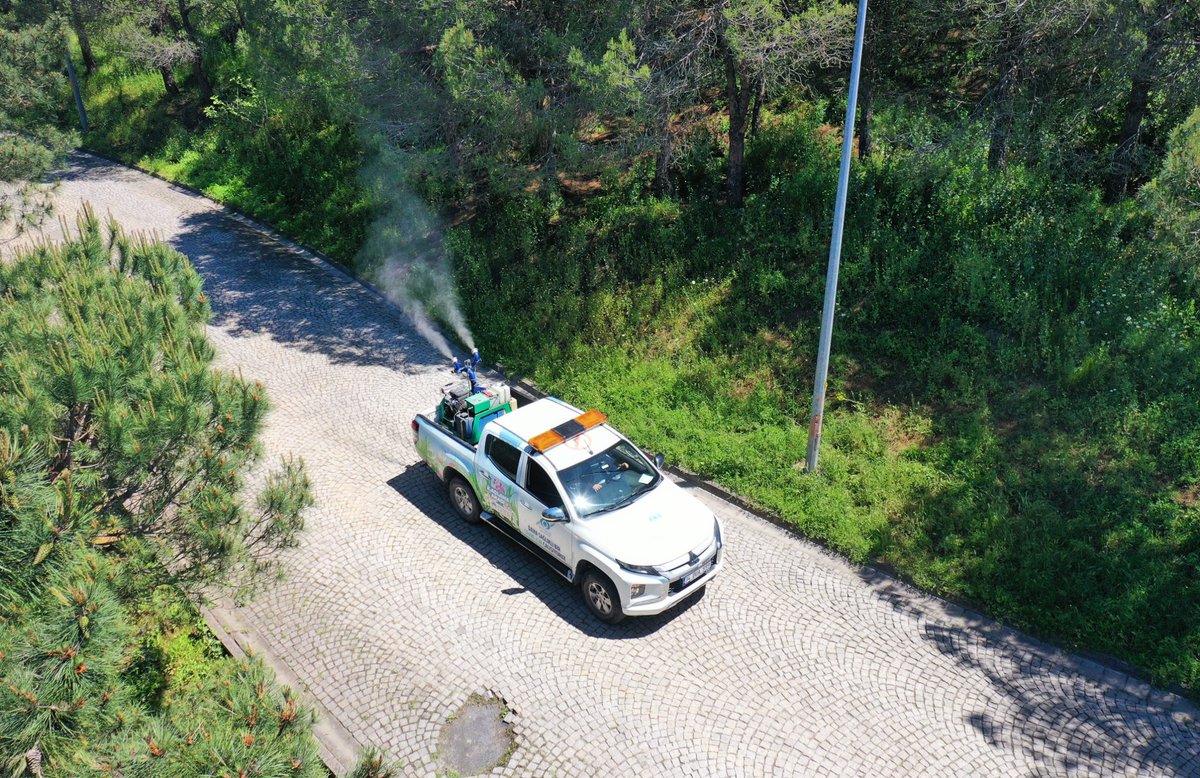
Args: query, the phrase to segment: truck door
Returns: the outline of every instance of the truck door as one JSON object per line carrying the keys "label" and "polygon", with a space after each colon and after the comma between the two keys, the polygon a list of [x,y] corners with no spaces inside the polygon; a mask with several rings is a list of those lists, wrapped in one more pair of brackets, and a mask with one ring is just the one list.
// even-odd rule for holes
{"label": "truck door", "polygon": [[488,433],[483,443],[485,455],[477,459],[477,471],[482,493],[480,497],[485,509],[489,512],[500,517],[519,530],[520,526],[517,510],[517,475],[522,454],[517,447],[495,435]]}
{"label": "truck door", "polygon": [[541,514],[548,508],[566,509],[562,495],[554,480],[542,465],[532,457],[526,457],[523,478],[523,486],[518,495],[518,510],[520,518],[520,530],[524,535],[553,557],[566,565],[569,571],[574,570],[574,552],[573,535],[566,521],[549,521]]}

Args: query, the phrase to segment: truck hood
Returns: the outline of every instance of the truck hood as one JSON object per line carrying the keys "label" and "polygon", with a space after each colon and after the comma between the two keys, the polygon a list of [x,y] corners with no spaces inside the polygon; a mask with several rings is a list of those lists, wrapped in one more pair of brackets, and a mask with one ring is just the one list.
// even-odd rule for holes
{"label": "truck hood", "polygon": [[664,476],[657,487],[624,508],[577,521],[576,528],[578,537],[606,555],[632,565],[658,566],[687,555],[689,551],[706,546],[714,539],[714,514],[695,498]]}

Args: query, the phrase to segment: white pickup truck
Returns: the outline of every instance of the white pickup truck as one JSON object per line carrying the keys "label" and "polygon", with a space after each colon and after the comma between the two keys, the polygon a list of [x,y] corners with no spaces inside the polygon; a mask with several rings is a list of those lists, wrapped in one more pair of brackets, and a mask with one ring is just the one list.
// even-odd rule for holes
{"label": "white pickup truck", "polygon": [[662,455],[651,461],[607,423],[599,411],[584,412],[554,397],[538,400],[515,410],[507,387],[479,391],[472,382],[468,398],[447,391],[446,400],[428,415],[418,415],[412,422],[417,452],[446,486],[451,505],[467,523],[486,522],[524,546],[569,581],[580,585],[587,608],[600,620],[614,624],[626,616],[663,613],[706,585],[723,566],[722,527],[714,513],[662,474]]}

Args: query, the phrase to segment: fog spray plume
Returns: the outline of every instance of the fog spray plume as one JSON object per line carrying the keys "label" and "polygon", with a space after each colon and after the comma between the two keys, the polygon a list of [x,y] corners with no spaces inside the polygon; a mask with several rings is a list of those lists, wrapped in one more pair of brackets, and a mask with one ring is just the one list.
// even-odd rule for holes
{"label": "fog spray plume", "polygon": [[365,181],[382,204],[358,257],[359,267],[366,268],[377,286],[411,318],[418,332],[445,357],[452,358],[454,354],[449,343],[434,322],[439,322],[452,329],[460,341],[469,349],[475,349],[475,342],[462,312],[455,287],[452,264],[442,239],[442,224],[421,199],[407,188],[403,155],[393,150],[380,151],[364,171]]}

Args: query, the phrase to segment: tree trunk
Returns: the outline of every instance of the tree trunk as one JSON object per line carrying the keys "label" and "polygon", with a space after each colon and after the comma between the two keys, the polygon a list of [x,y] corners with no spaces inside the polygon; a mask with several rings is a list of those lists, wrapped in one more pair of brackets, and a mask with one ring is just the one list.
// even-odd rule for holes
{"label": "tree trunk", "polygon": [[762,106],[765,100],[766,94],[766,81],[762,80],[756,93],[750,118],[750,126],[749,133],[752,137],[756,135],[758,130]]}
{"label": "tree trunk", "polygon": [[70,8],[72,27],[78,39],[86,71],[89,75],[95,73],[97,69],[97,63],[78,4],[78,0],[71,0]]}
{"label": "tree trunk", "polygon": [[857,133],[858,139],[858,155],[860,160],[864,160],[871,154],[872,144],[870,129],[873,116],[873,94],[875,63],[875,43],[869,36],[864,42],[864,46],[858,103]]}
{"label": "tree trunk", "polygon": [[994,171],[1003,169],[1007,162],[1008,143],[1011,133],[1013,118],[1013,100],[1014,96],[1013,83],[1015,79],[1016,61],[1016,53],[1013,48],[1011,32],[1006,32],[997,75],[998,79],[993,97],[993,119],[988,156],[988,169]]}
{"label": "tree trunk", "polygon": [[201,102],[207,104],[210,100],[212,96],[212,87],[204,69],[202,56],[198,50],[192,61],[193,75],[199,87],[200,91]]}
{"label": "tree trunk", "polygon": [[167,94],[172,95],[178,95],[180,91],[171,66],[164,65],[159,67],[160,72],[162,77]]}
{"label": "tree trunk", "polygon": [[200,90],[201,103],[207,103],[212,97],[212,87],[204,68],[203,57],[203,47],[201,39],[190,19],[191,8],[186,4],[186,0],[178,0],[178,8],[180,15],[181,26],[187,38],[195,48],[192,63],[193,76]]}
{"label": "tree trunk", "polygon": [[654,195],[661,198],[669,197],[673,192],[673,187],[670,175],[670,164],[673,153],[673,141],[670,128],[671,118],[669,110],[665,114],[662,126],[658,152],[656,158],[653,191]]}
{"label": "tree trunk", "polygon": [[739,208],[744,204],[744,166],[745,140],[750,99],[757,87],[753,80],[738,72],[732,53],[726,52],[726,60],[729,121],[729,147],[726,189],[727,201],[732,207]]}
{"label": "tree trunk", "polygon": [[[152,18],[149,23],[149,30],[152,35],[157,37],[162,35],[165,30],[176,31],[176,23],[165,6],[160,6],[158,15]],[[178,95],[180,91],[175,77],[173,63],[159,65],[159,70],[163,80],[167,95]]]}
{"label": "tree trunk", "polygon": [[1147,112],[1151,89],[1154,85],[1153,72],[1155,64],[1165,45],[1165,37],[1157,26],[1152,32],[1133,78],[1121,128],[1116,138],[1112,161],[1104,186],[1104,200],[1109,203],[1116,203],[1126,194],[1142,123]]}

